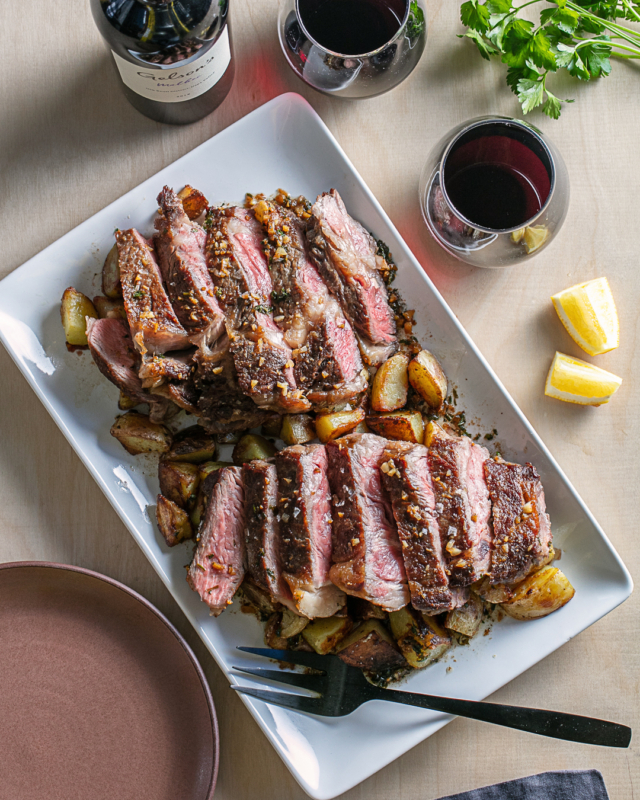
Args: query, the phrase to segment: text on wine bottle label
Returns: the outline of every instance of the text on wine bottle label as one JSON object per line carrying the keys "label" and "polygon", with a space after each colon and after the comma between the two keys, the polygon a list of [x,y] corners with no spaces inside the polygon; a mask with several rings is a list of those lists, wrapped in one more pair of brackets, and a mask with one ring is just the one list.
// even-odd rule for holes
{"label": "text on wine bottle label", "polygon": [[136,93],[148,99],[169,103],[179,102],[195,98],[212,88],[223,76],[231,60],[228,28],[226,26],[218,41],[202,55],[184,66],[179,63],[161,69],[154,65],[133,64],[112,51],[113,56],[123,82]]}

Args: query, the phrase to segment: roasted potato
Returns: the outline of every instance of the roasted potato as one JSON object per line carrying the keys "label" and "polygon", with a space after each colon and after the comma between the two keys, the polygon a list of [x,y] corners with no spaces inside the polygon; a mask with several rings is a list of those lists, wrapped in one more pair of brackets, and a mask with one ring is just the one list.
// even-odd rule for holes
{"label": "roasted potato", "polygon": [[497,604],[510,601],[513,597],[514,593],[514,588],[504,584],[490,584],[488,575],[471,585],[471,589],[481,598],[490,603]]}
{"label": "roasted potato", "polygon": [[212,479],[207,480],[211,474],[224,467],[233,465],[227,462],[208,462],[198,466],[198,474],[199,478],[198,483],[198,489],[195,503],[191,511],[190,518],[193,525],[197,528],[200,524],[212,486]]}
{"label": "roasted potato", "polygon": [[475,593],[471,592],[469,599],[463,606],[448,612],[445,620],[444,627],[449,630],[452,630],[466,637],[471,638],[477,633],[481,622],[484,608],[482,601]]}
{"label": "roasted potato", "polygon": [[277,414],[273,414],[262,424],[261,428],[262,434],[266,437],[270,437],[279,438],[283,421],[283,417]]}
{"label": "roasted potato", "polygon": [[280,634],[283,638],[290,638],[299,634],[303,631],[310,621],[308,618],[299,616],[289,609],[283,609]]}
{"label": "roasted potato", "polygon": [[101,319],[107,318],[126,319],[126,315],[123,301],[120,299],[112,299],[105,296],[97,296],[93,298],[93,304],[97,311],[98,315]]}
{"label": "roasted potato", "polygon": [[447,395],[448,384],[447,379],[439,363],[433,354],[426,350],[422,350],[412,359],[408,366],[408,375],[409,381],[414,390],[422,397],[429,406],[435,410],[440,409]]}
{"label": "roasted potato", "polygon": [[187,184],[178,194],[179,199],[182,201],[183,209],[190,220],[195,220],[208,208],[208,202],[205,196],[198,190]]}
{"label": "roasted potato", "polygon": [[291,445],[304,444],[311,441],[316,438],[316,433],[314,424],[312,418],[307,414],[287,414],[282,419],[281,431],[279,435],[286,445]]}
{"label": "roasted potato", "polygon": [[348,617],[335,617],[315,619],[306,626],[302,632],[303,639],[319,654],[326,654],[332,651],[345,637],[350,631],[352,627],[352,620]]}
{"label": "roasted potato", "polygon": [[117,245],[115,243],[107,255],[104,263],[102,274],[102,285],[103,293],[109,298],[114,299],[122,297],[122,289],[120,277],[119,258]]}
{"label": "roasted potato", "polygon": [[217,446],[215,438],[200,426],[196,425],[185,429],[175,435],[171,449],[163,458],[167,460],[185,462],[196,464],[214,460],[217,454]]}
{"label": "roasted potato", "polygon": [[159,462],[158,474],[161,494],[181,507],[187,509],[192,508],[195,504],[200,476],[198,466],[187,462],[163,461]]}
{"label": "roasted potato", "polygon": [[421,414],[416,411],[397,411],[384,414],[367,416],[366,421],[369,428],[376,433],[388,439],[422,443],[424,436],[424,423]]}
{"label": "roasted potato", "polygon": [[270,617],[265,626],[265,630],[264,634],[265,644],[270,648],[284,650],[289,648],[289,640],[281,635],[282,619],[282,613],[278,612]]}
{"label": "roasted potato", "polygon": [[159,529],[169,547],[173,547],[181,541],[192,537],[192,528],[187,513],[181,508],[169,499],[160,494],[157,498],[156,516]]}
{"label": "roasted potato", "polygon": [[134,408],[138,405],[140,405],[140,401],[130,397],[122,391],[120,391],[118,402],[118,408],[123,411],[127,411]]}
{"label": "roasted potato", "polygon": [[358,423],[358,425],[350,432],[353,433],[359,433],[357,434],[364,433],[370,433],[371,431],[369,427],[367,425],[365,421]]}
{"label": "roasted potato", "polygon": [[573,598],[575,590],[566,577],[560,570],[554,567],[547,566],[535,572],[514,588],[513,598],[508,603],[502,603],[501,607],[506,614],[518,620],[527,620],[539,618],[546,616],[561,608]]}
{"label": "roasted potato", "polygon": [[341,641],[336,650],[337,654],[346,664],[363,669],[378,671],[393,669],[406,666],[406,661],[386,628],[379,620],[371,619],[364,622],[354,631]]}
{"label": "roasted potato", "polygon": [[246,434],[240,438],[233,451],[233,463],[237,465],[241,465],[246,462],[257,459],[266,459],[272,457],[277,452],[277,448],[269,441],[260,435]]}
{"label": "roasted potato", "polygon": [[151,422],[148,416],[132,411],[117,417],[110,431],[111,435],[115,437],[130,454],[135,455],[143,453],[164,453],[169,451],[172,441],[172,436],[169,430],[162,424]]}
{"label": "roasted potato", "polygon": [[399,353],[390,358],[380,366],[373,379],[370,400],[372,409],[379,412],[390,412],[401,408],[406,404],[409,384],[408,379],[408,370],[409,358],[405,354]]}
{"label": "roasted potato", "polygon": [[333,440],[344,434],[351,432],[359,424],[364,421],[365,413],[363,409],[357,409],[350,411],[342,411],[319,415],[315,419],[315,428],[317,436],[323,444],[324,443]]}
{"label": "roasted potato", "polygon": [[63,293],[60,310],[62,323],[65,333],[66,342],[70,345],[77,346],[84,346],[88,345],[86,333],[86,317],[98,318],[98,313],[90,299],[86,296],[72,287],[68,287]]}
{"label": "roasted potato", "polygon": [[425,616],[413,610],[409,605],[402,609],[389,614],[389,618],[392,634],[396,641],[400,650],[411,667],[418,669],[425,667],[441,656],[452,644],[451,638],[444,629],[437,622],[435,618]]}

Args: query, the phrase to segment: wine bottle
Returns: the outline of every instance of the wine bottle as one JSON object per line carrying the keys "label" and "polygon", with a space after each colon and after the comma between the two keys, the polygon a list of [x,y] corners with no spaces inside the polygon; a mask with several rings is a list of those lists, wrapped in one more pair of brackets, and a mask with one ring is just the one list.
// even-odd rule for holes
{"label": "wine bottle", "polygon": [[108,47],[125,95],[137,110],[154,120],[166,123],[183,124],[194,122],[214,111],[226,97],[233,83],[234,65],[228,12],[229,0],[91,0],[91,7],[95,22]]}

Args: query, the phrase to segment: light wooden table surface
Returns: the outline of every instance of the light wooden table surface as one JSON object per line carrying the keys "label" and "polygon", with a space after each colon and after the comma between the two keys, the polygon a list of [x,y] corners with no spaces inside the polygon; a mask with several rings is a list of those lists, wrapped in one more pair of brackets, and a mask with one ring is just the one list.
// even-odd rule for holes
{"label": "light wooden table surface", "polygon": [[[430,239],[419,213],[417,190],[419,172],[430,145],[457,122],[488,112],[517,115],[520,109],[504,83],[504,68],[482,61],[469,42],[458,40],[458,0],[428,0],[430,39],[419,67],[401,87],[375,100],[353,102],[327,98],[307,89],[286,67],[276,37],[277,0],[231,0],[237,75],[231,94],[215,114],[189,127],[165,127],[138,114],[122,96],[85,0],[45,3],[40,0],[5,0],[0,5],[0,167],[3,253],[1,277],[150,175],[282,91],[296,91],[306,97],[328,125],[442,293],[577,488],[636,577],[639,571],[639,421],[640,276],[638,251],[640,164],[640,74],[630,63],[615,63],[612,76],[593,85],[565,84],[558,94],[577,98],[557,123],[537,114],[529,118],[552,135],[567,162],[572,182],[571,207],[563,229],[551,247],[525,266],[507,271],[472,270],[450,260]],[[83,565],[121,580],[154,602],[187,638],[205,668],[216,703],[222,735],[218,800],[296,800],[304,795],[259,730],[116,515],[4,350],[0,350],[0,561],[47,560]],[[600,768],[613,800],[628,800],[640,792],[639,733],[628,751],[608,750],[544,739],[458,719],[343,797],[353,800],[423,800],[549,769]],[[495,701],[539,705],[617,720],[638,728],[640,724],[638,595],[496,694]],[[595,361],[625,379],[611,405],[594,409],[571,406],[543,397],[544,378],[555,349],[586,358],[561,327],[548,298],[554,291],[604,274],[609,278],[621,317],[621,347]]]}

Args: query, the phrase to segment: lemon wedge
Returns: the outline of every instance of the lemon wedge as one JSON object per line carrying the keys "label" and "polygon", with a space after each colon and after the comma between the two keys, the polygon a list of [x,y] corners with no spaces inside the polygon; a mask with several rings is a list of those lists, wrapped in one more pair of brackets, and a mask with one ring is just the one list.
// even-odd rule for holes
{"label": "lemon wedge", "polygon": [[545,394],[550,397],[577,404],[598,406],[607,403],[622,383],[622,379],[615,375],[591,364],[556,351],[555,356],[546,380]]}
{"label": "lemon wedge", "polygon": [[552,296],[552,301],[562,323],[576,343],[591,356],[598,355],[614,349],[619,346],[619,323],[615,304],[607,278],[599,278],[585,283],[578,284]]}

